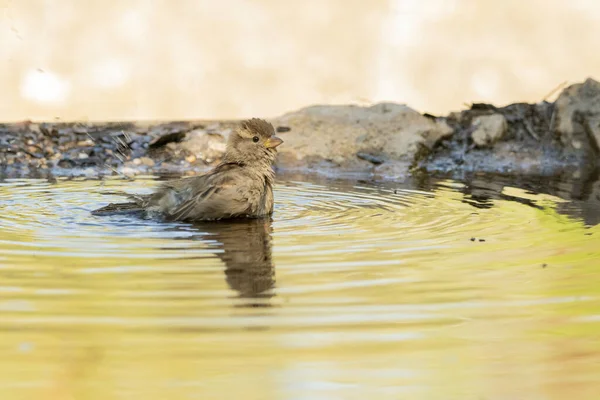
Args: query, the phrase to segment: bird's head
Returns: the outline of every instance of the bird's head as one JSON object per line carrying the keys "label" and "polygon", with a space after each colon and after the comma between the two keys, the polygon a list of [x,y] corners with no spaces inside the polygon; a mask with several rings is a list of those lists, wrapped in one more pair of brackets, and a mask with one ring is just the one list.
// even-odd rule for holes
{"label": "bird's head", "polygon": [[275,135],[275,131],[272,124],[262,119],[253,118],[243,121],[240,125],[230,136],[227,145],[225,159],[230,162],[236,162],[244,164],[266,164],[271,165],[275,159],[276,149],[283,141]]}

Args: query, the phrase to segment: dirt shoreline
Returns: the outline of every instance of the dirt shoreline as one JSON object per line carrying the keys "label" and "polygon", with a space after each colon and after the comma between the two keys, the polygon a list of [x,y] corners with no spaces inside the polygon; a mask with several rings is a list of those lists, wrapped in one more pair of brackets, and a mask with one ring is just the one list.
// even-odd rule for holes
{"label": "dirt shoreline", "polygon": [[[440,117],[419,113],[402,104],[382,103],[369,107],[347,106],[312,106],[270,120],[284,141],[276,165],[278,171],[318,173],[328,177],[403,181],[419,173],[442,174],[458,178],[477,173],[496,173],[506,175],[586,180],[596,175],[600,164],[600,83],[588,78],[585,82],[567,87],[554,102],[542,102],[535,104],[516,103],[504,107],[475,103],[468,109]],[[74,176],[99,177],[107,175],[134,176],[140,174],[191,174],[202,173],[218,163],[223,153],[227,137],[239,121],[198,120],[194,121],[86,123],[74,122],[37,122],[27,121],[0,125],[0,177],[11,178],[54,176]]]}

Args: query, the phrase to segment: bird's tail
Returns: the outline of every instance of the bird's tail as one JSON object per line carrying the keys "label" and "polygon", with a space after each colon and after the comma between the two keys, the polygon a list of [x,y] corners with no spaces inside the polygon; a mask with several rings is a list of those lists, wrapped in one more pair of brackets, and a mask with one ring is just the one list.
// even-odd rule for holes
{"label": "bird's tail", "polygon": [[133,202],[127,203],[111,203],[108,205],[98,209],[91,211],[92,215],[101,215],[122,214],[139,213],[144,211],[144,209],[139,203]]}

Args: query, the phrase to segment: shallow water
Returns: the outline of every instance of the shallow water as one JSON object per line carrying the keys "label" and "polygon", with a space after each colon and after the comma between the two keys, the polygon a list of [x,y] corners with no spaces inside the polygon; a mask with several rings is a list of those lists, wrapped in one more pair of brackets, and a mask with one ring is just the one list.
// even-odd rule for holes
{"label": "shallow water", "polygon": [[272,221],[201,224],[163,223],[124,216],[91,217],[90,210],[120,199],[114,192],[145,193],[158,183],[149,177],[135,180],[5,180],[0,185],[0,399],[191,399],[232,398],[255,399],[516,399],[596,399],[600,388],[600,200],[570,184],[557,184],[542,194],[492,181],[466,184],[445,180],[414,186],[280,179],[276,189],[276,206]]}

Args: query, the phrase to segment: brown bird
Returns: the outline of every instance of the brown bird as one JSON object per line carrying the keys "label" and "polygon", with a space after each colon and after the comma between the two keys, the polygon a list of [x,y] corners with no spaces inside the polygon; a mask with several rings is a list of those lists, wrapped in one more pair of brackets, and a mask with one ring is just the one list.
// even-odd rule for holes
{"label": "brown bird", "polygon": [[201,221],[234,218],[253,218],[270,215],[273,211],[273,192],[274,172],[272,167],[276,154],[276,149],[283,141],[275,135],[274,127],[265,120],[254,118],[242,122],[239,128],[230,134],[223,159],[214,169],[205,175],[171,181],[164,184],[153,194],[141,196],[131,196],[132,202],[126,203],[110,204],[91,213],[97,215],[125,212],[143,212],[161,215],[169,220],[188,221]]}

